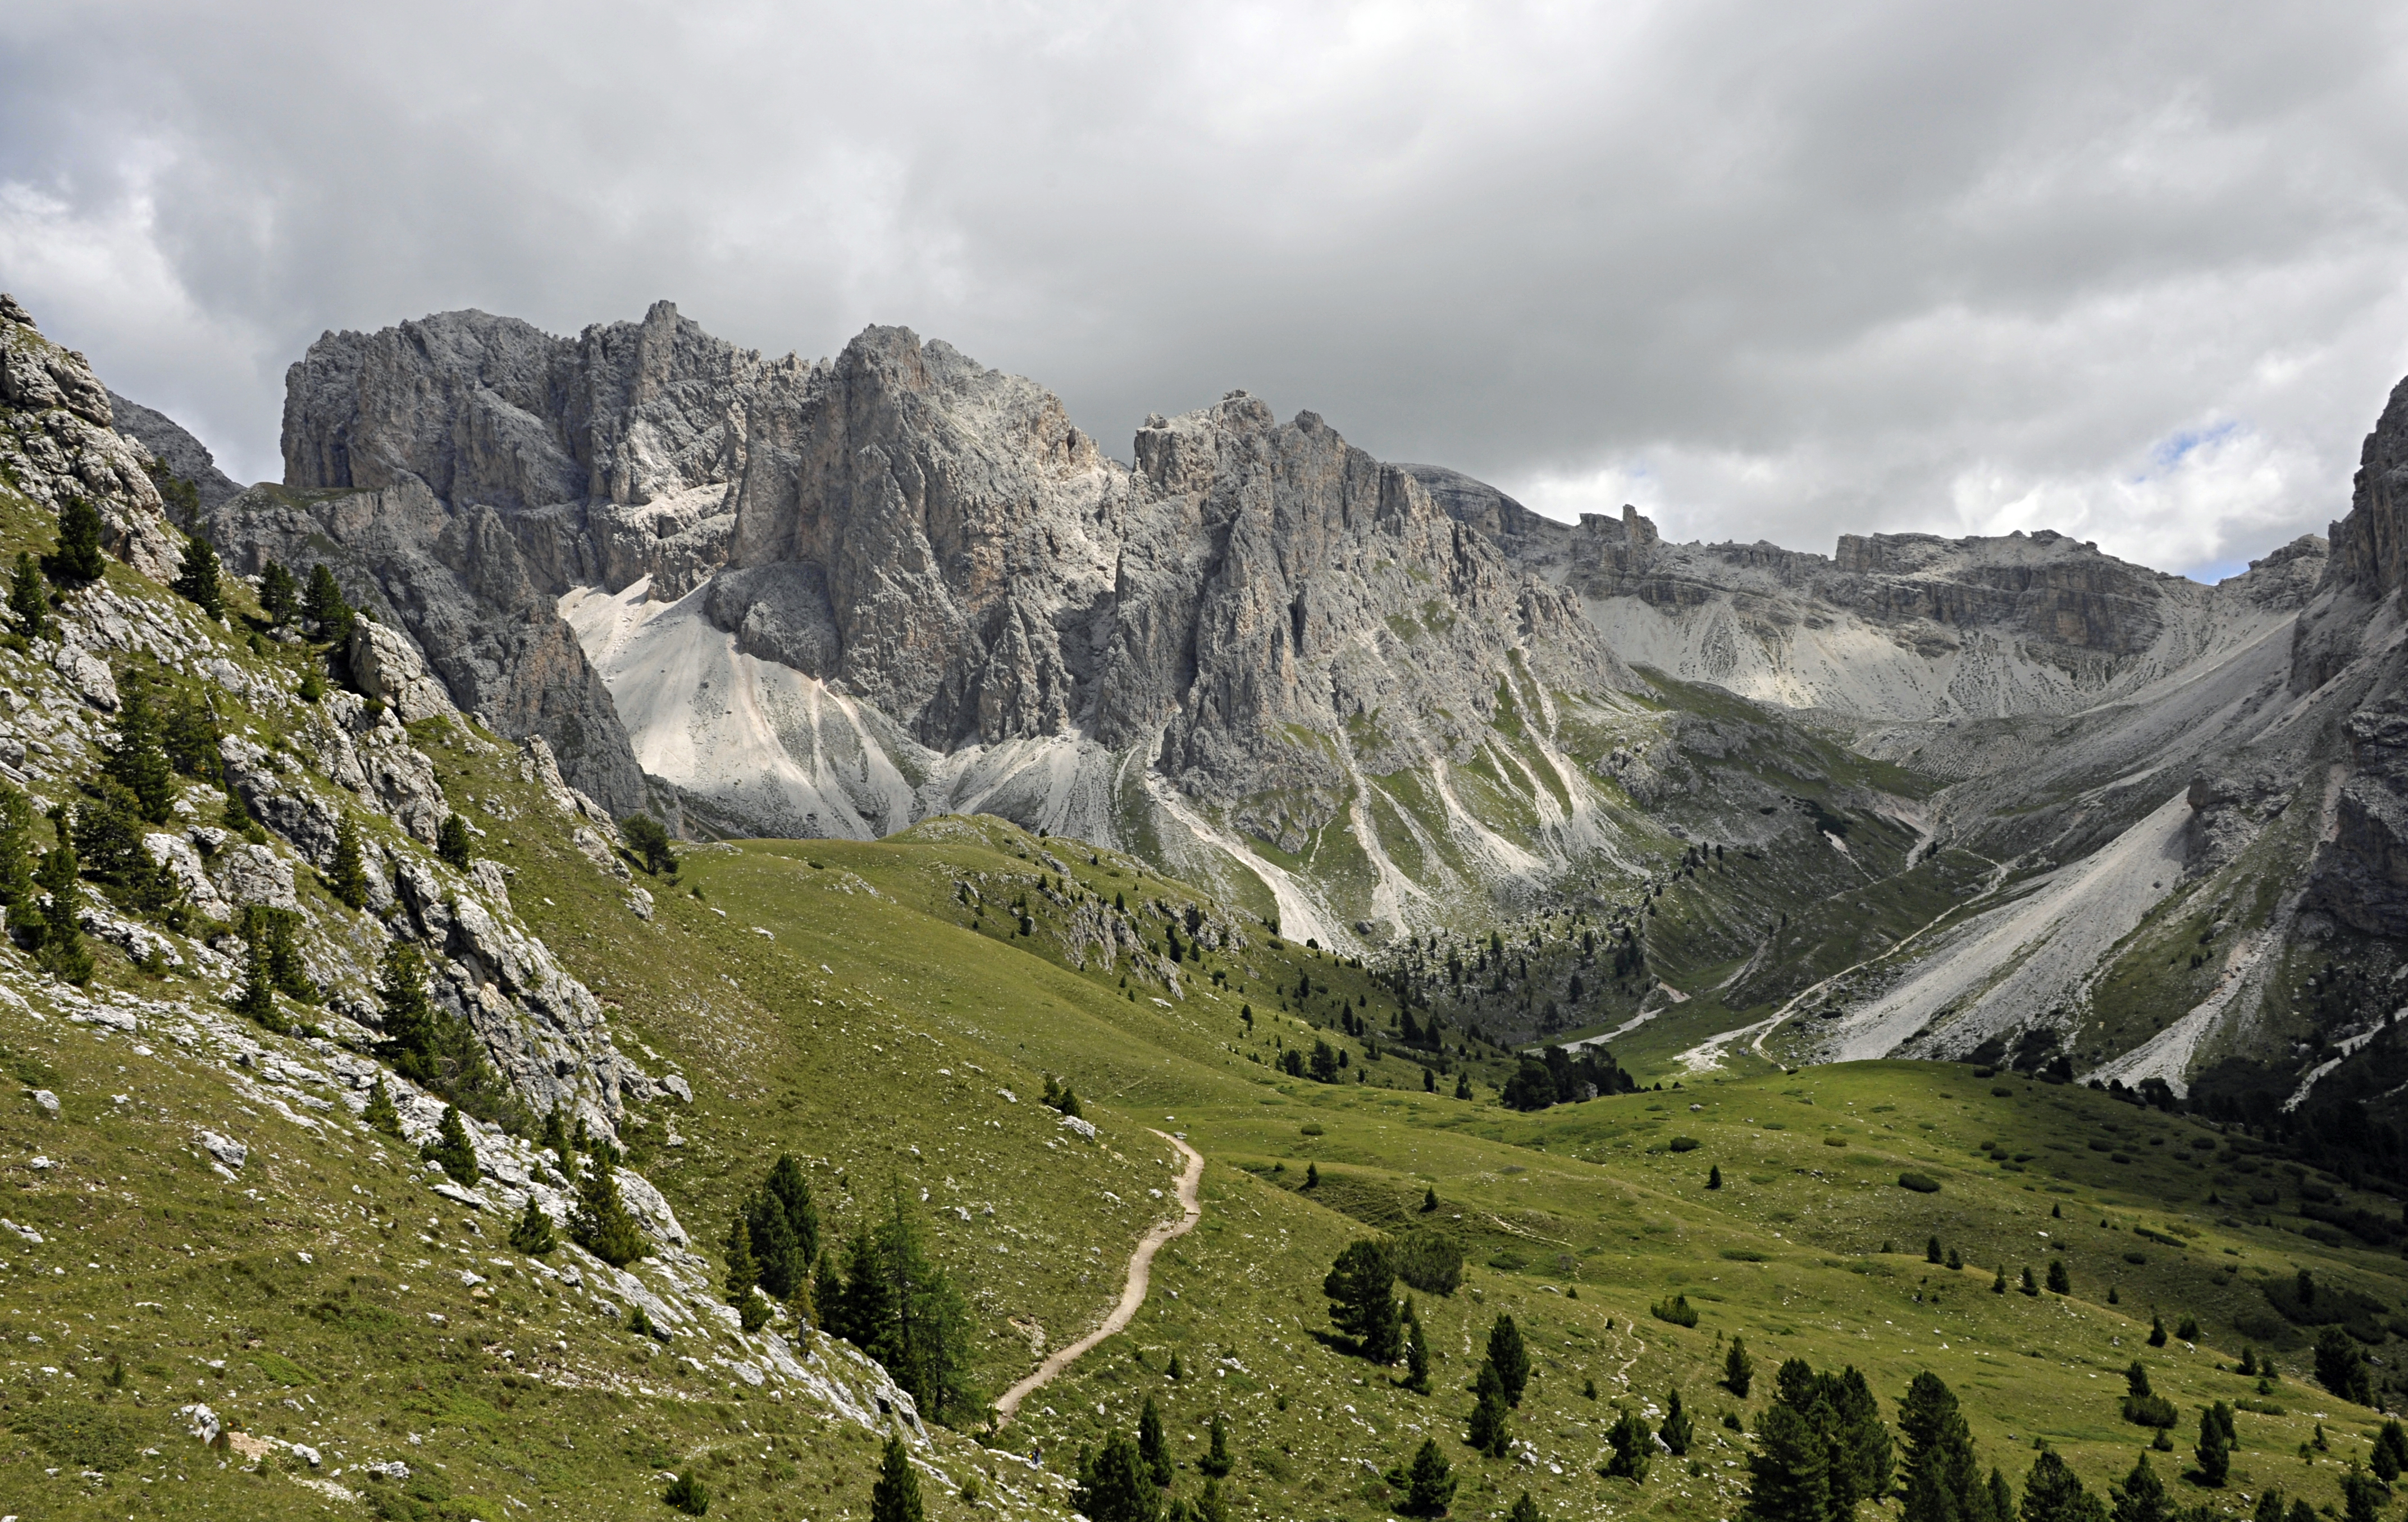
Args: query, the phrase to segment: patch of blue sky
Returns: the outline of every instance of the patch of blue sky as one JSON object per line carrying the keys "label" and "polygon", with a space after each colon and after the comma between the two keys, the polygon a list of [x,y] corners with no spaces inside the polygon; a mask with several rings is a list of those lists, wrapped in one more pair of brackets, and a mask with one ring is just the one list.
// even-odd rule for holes
{"label": "patch of blue sky", "polygon": [[2188,580],[2211,585],[2244,572],[2248,567],[2248,561],[2241,559],[2228,559],[2209,562],[2182,572]]}
{"label": "patch of blue sky", "polygon": [[2153,472],[2170,471],[2181,466],[2187,457],[2203,448],[2222,443],[2244,432],[2243,425],[2238,420],[2227,419],[2201,428],[2180,430],[2167,437],[2151,449],[2149,457],[2151,468],[2129,478],[2136,482],[2147,481]]}

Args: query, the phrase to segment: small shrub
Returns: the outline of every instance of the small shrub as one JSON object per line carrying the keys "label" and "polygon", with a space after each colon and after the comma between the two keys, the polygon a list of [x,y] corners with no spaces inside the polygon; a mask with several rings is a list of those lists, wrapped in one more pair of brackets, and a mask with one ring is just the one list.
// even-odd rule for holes
{"label": "small shrub", "polygon": [[1685,1136],[1676,1136],[1670,1141],[1669,1145],[1670,1150],[1676,1153],[1684,1153],[1696,1150],[1702,1144],[1696,1139]]}
{"label": "small shrub", "polygon": [[1900,1173],[1898,1180],[1899,1186],[1914,1192],[1928,1194],[1940,1192],[1942,1186],[1938,1181],[1922,1172],[1909,1171]]}
{"label": "small shrub", "polygon": [[1698,1314],[1686,1300],[1684,1294],[1676,1293],[1670,1299],[1651,1304],[1651,1313],[1656,1319],[1685,1328],[1694,1328],[1698,1322]]}

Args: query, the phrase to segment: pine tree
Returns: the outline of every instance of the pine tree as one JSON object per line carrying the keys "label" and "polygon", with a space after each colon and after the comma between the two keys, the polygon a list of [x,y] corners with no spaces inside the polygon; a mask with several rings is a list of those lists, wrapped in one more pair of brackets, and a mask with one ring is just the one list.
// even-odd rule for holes
{"label": "pine tree", "polygon": [[320,639],[339,645],[348,641],[356,615],[346,600],[331,569],[322,562],[313,567],[303,599],[303,613],[317,626]]}
{"label": "pine tree", "polygon": [[398,1111],[393,1100],[384,1076],[380,1070],[376,1078],[362,1114],[362,1119],[374,1129],[388,1136],[398,1138],[402,1133]]}
{"label": "pine tree", "polygon": [[1509,1405],[1518,1407],[1529,1378],[1530,1367],[1526,1347],[1511,1314],[1500,1314],[1492,1327],[1486,1345],[1486,1361],[1497,1372],[1503,1396]]}
{"label": "pine tree", "polygon": [[1754,1522],[1826,1522],[1829,1510],[1828,1457],[1828,1447],[1807,1418],[1786,1403],[1776,1402],[1758,1419],[1756,1452],[1749,1457],[1750,1488],[1743,1514]]}
{"label": "pine tree", "polygon": [[465,871],[469,868],[471,856],[471,842],[466,821],[456,813],[447,813],[438,827],[436,848],[438,858],[457,869]]}
{"label": "pine tree", "polygon": [[[1425,1332],[1415,1315],[1410,1320],[1406,1349],[1408,1374],[1406,1387],[1415,1393],[1426,1395],[1431,1392],[1430,1358]],[[1410,1311],[1412,1301],[1407,1302]]]}
{"label": "pine tree", "polygon": [[28,921],[36,900],[37,887],[35,880],[33,837],[36,815],[29,797],[21,790],[0,782],[0,905],[15,912],[14,917],[21,926]]}
{"label": "pine tree", "polygon": [[2160,1314],[2153,1311],[2151,1329],[2147,1339],[2147,1344],[2152,1347],[2164,1347],[2168,1340],[2168,1334]]}
{"label": "pine tree", "polygon": [[81,893],[75,853],[68,841],[64,841],[42,854],[36,874],[36,883],[48,896],[41,912],[37,964],[43,970],[66,983],[81,986],[93,975],[93,955],[83,942],[80,925]]}
{"label": "pine tree", "polygon": [[1754,1365],[1742,1338],[1734,1336],[1731,1340],[1725,1362],[1723,1386],[1741,1400],[1748,1398],[1752,1386]]}
{"label": "pine tree", "polygon": [[1218,1478],[1209,1478],[1200,1491],[1194,1508],[1193,1522],[1230,1522],[1229,1512]]}
{"label": "pine tree", "polygon": [[555,1249],[557,1242],[552,1221],[530,1191],[521,1216],[510,1229],[509,1242],[514,1250],[530,1256],[543,1256]]}
{"label": "pine tree", "polygon": [[2230,1456],[2234,1437],[2232,1410],[2226,1402],[2218,1401],[2200,1413],[2200,1438],[2195,1452],[2199,1466],[2198,1473],[2201,1483],[2212,1487],[2220,1487],[2228,1481],[2230,1468]]}
{"label": "pine tree", "polygon": [[1458,1073],[1454,1098],[1458,1100],[1471,1100],[1474,1097],[1467,1071]]}
{"label": "pine tree", "polygon": [[1927,1262],[1936,1265],[1942,1264],[1943,1260],[1943,1254],[1941,1241],[1935,1234],[1928,1238],[1927,1250]]}
{"label": "pine tree", "polygon": [[1507,1522],[1545,1522],[1544,1516],[1527,1490],[1523,1490],[1519,1495],[1515,1502],[1507,1515]]}
{"label": "pine tree", "polygon": [[1156,1486],[1168,1489],[1175,1476],[1175,1465],[1169,1451],[1157,1405],[1150,1393],[1144,1400],[1140,1419],[1138,1440],[1140,1455]]}
{"label": "pine tree", "polygon": [[2000,1470],[1994,1466],[1987,1486],[1989,1504],[1987,1515],[1989,1522],[2016,1522],[2016,1503],[2013,1487]]}
{"label": "pine tree", "polygon": [[1198,1470],[1209,1477],[1218,1478],[1227,1475],[1233,1467],[1233,1461],[1227,1448],[1225,1418],[1216,1409],[1210,1427],[1208,1453],[1197,1462]]}
{"label": "pine tree", "polygon": [[642,1233],[620,1196],[612,1168],[595,1158],[585,1164],[579,1181],[579,1206],[570,1225],[573,1238],[591,1254],[614,1267],[622,1267],[641,1256],[646,1248]]}
{"label": "pine tree", "polygon": [[105,574],[105,561],[101,547],[104,524],[98,512],[88,500],[78,495],[70,497],[60,512],[58,549],[49,567],[53,580],[80,584],[99,582]]}
{"label": "pine tree", "polygon": [[2019,1522],[2107,1522],[2106,1508],[2098,1497],[2087,1492],[2080,1479],[2054,1449],[2042,1448],[2027,1477],[2019,1513]]}
{"label": "pine tree", "polygon": [[2368,1467],[2387,1485],[2397,1481],[2404,1471],[2408,1471],[2408,1430],[2396,1417],[2387,1421],[2380,1430],[2372,1446]]}
{"label": "pine tree", "polygon": [[2052,1293],[2066,1295],[2071,1292],[2070,1275],[2065,1263],[2060,1257],[2051,1261],[2047,1274],[2046,1286]]}
{"label": "pine tree", "polygon": [[1903,1462],[1906,1494],[1901,1522],[1985,1522],[1988,1498],[1977,1463],[1973,1441],[1956,1397],[1937,1375],[1926,1371],[1917,1374],[1899,1401],[1899,1429],[1905,1450]]}
{"label": "pine tree", "polygon": [[2336,1397],[2363,1405],[2373,1404],[2372,1379],[2365,1356],[2356,1340],[2339,1328],[2328,1328],[2321,1333],[2314,1350],[2314,1371],[2316,1381]]}
{"label": "pine tree", "polygon": [[674,874],[680,865],[666,828],[650,815],[638,813],[628,816],[620,823],[621,833],[629,847],[637,854],[645,871],[652,876],[666,871]]}
{"label": "pine tree", "polygon": [[2022,1268],[2020,1286],[2022,1292],[2028,1296],[2038,1297],[2039,1287],[2031,1269],[2028,1265]]}
{"label": "pine tree", "polygon": [[208,540],[196,533],[187,539],[179,572],[170,588],[196,605],[212,620],[222,620],[223,616],[222,595],[219,564],[214,549]]}
{"label": "pine tree", "polygon": [[924,1514],[916,1473],[899,1437],[889,1434],[884,1446],[880,1475],[873,1487],[870,1514],[871,1522],[924,1522]]}
{"label": "pine tree", "polygon": [[2002,1264],[1996,1271],[1991,1291],[1998,1295],[2002,1295],[2007,1291],[2008,1284]]}
{"label": "pine tree", "polygon": [[2120,1485],[2110,1485],[2112,1522],[2170,1522],[2174,1514],[2161,1480],[2157,1476],[2144,1452],[2139,1457],[2134,1468]]}
{"label": "pine tree", "polygon": [[1718,1164],[1710,1165],[1709,1177],[1705,1185],[1708,1190],[1720,1190],[1724,1185]]}
{"label": "pine tree", "polygon": [[1683,1404],[1678,1389],[1669,1394],[1667,1413],[1656,1434],[1668,1451],[1675,1457],[1687,1455],[1693,1437],[1693,1424]]}
{"label": "pine tree", "polygon": [[723,1287],[726,1304],[740,1308],[752,1299],[759,1277],[759,1268],[752,1254],[750,1227],[741,1212],[732,1216],[724,1242],[725,1270]]}
{"label": "pine tree", "polygon": [[1456,1486],[1449,1462],[1434,1439],[1426,1438],[1412,1460],[1409,1472],[1406,1498],[1402,1509],[1407,1515],[1423,1517],[1443,1516],[1450,1507]]}
{"label": "pine tree", "polygon": [[247,939],[244,965],[244,979],[235,998],[229,1001],[229,1007],[254,1023],[272,1029],[281,1028],[275,1008],[272,980],[268,974],[265,951],[259,938]]}
{"label": "pine tree", "polygon": [[480,1181],[481,1174],[473,1146],[466,1133],[457,1106],[447,1104],[438,1129],[437,1139],[422,1149],[423,1156],[437,1163],[453,1181],[465,1186],[473,1186]]}
{"label": "pine tree", "polygon": [[355,912],[365,910],[369,900],[369,886],[361,846],[356,820],[346,811],[337,826],[332,865],[328,876],[329,885],[338,900]]}
{"label": "pine tree", "polygon": [[1354,1340],[1358,1351],[1372,1361],[1383,1365],[1394,1363],[1401,1351],[1402,1335],[1397,1304],[1390,1293],[1394,1279],[1393,1263],[1384,1243],[1365,1239],[1347,1245],[1324,1281],[1324,1294],[1334,1302],[1329,1316],[1338,1328]]}
{"label": "pine tree", "polygon": [[765,1183],[765,1190],[779,1202],[786,1217],[787,1228],[795,1242],[796,1262],[794,1272],[796,1281],[800,1285],[810,1265],[818,1259],[821,1244],[820,1222],[813,1198],[800,1163],[789,1155],[781,1155]]}
{"label": "pine tree", "polygon": [[1135,1442],[1125,1432],[1114,1432],[1108,1438],[1099,1455],[1082,1456],[1072,1506],[1093,1522],[1157,1522],[1160,1511],[1160,1494]]}
{"label": "pine tree", "polygon": [[706,1485],[690,1469],[677,1474],[663,1492],[662,1500],[668,1506],[686,1515],[699,1516],[707,1515],[710,1498]]}
{"label": "pine tree", "polygon": [[264,567],[261,575],[260,604],[272,627],[280,627],[292,620],[299,607],[299,587],[290,571],[276,561],[268,560]]}
{"label": "pine tree", "polygon": [[556,1098],[552,1109],[545,1114],[538,1139],[538,1146],[554,1154],[564,1173],[572,1168],[567,1105],[566,1099]]}
{"label": "pine tree", "polygon": [[799,1251],[783,1202],[765,1185],[746,1200],[742,1213],[754,1271],[752,1282],[777,1300],[789,1299],[805,1278],[802,1266],[810,1260]]}
{"label": "pine tree", "polygon": [[8,609],[17,625],[16,632],[27,639],[50,638],[54,632],[49,603],[50,590],[39,566],[30,553],[20,552],[11,575],[7,599]]}

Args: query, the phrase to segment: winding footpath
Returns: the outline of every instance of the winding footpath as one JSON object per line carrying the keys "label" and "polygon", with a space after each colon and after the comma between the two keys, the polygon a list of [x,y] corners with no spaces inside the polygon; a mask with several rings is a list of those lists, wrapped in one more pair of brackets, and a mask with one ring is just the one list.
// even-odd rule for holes
{"label": "winding footpath", "polygon": [[1192,1229],[1200,1218],[1200,1183],[1204,1158],[1179,1138],[1154,1131],[1185,1156],[1186,1165],[1176,1183],[1176,1196],[1182,1211],[1180,1218],[1156,1224],[1141,1238],[1130,1258],[1125,1285],[1119,1303],[1099,1326],[1085,1336],[1048,1356],[1036,1371],[1008,1390],[996,1403],[996,1424],[998,1429],[1010,1421],[1026,1397],[1046,1385],[1081,1356],[1127,1327],[1141,1308],[1149,1290],[1152,1262],[1161,1246]]}

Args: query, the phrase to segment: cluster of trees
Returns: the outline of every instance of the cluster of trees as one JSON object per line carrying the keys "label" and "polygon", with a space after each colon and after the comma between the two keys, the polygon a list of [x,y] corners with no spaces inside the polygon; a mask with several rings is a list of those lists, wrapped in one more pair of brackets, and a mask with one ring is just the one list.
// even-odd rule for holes
{"label": "cluster of trees", "polygon": [[1531,1373],[1527,1349],[1512,1315],[1501,1313],[1493,1324],[1484,1349],[1482,1366],[1472,1385],[1474,1403],[1465,1440],[1475,1450],[1494,1457],[1502,1457],[1511,1446],[1510,1411],[1518,1407]]}
{"label": "cluster of trees", "polygon": [[1230,1467],[1221,1416],[1214,1414],[1211,1455],[1197,1462],[1207,1478],[1197,1496],[1165,1498],[1175,1483],[1177,1470],[1155,1400],[1150,1394],[1143,1403],[1137,1433],[1112,1432],[1099,1451],[1082,1446],[1078,1457],[1073,1507],[1092,1522],[1226,1522],[1231,1513],[1219,1485]]}
{"label": "cluster of trees", "polygon": [[1412,1298],[1407,1295],[1400,1302],[1392,1292],[1397,1279],[1425,1292],[1447,1297],[1462,1283],[1463,1256],[1459,1242],[1440,1229],[1424,1228],[1394,1240],[1368,1239],[1352,1243],[1340,1253],[1325,1281],[1324,1293],[1332,1302],[1330,1320],[1356,1354],[1386,1367],[1403,1359],[1407,1366],[1406,1388],[1425,1394],[1430,1390],[1429,1353]]}
{"label": "cluster of trees", "polygon": [[1585,1047],[1576,1056],[1558,1046],[1548,1046],[1541,1055],[1522,1056],[1517,1072],[1506,1083],[1501,1098],[1508,1107],[1525,1111],[1541,1110],[1560,1102],[1582,1102],[1596,1097],[1635,1092],[1639,1086],[1603,1047]]}
{"label": "cluster of trees", "polygon": [[972,1326],[965,1299],[929,1251],[898,1182],[891,1190],[888,1207],[875,1221],[862,1221],[838,1253],[833,1246],[821,1251],[811,1293],[824,1330],[853,1343],[882,1364],[925,1414],[953,1426],[980,1418],[986,1407],[969,1374]]}
{"label": "cluster of trees", "polygon": [[799,1325],[811,1321],[810,1278],[822,1254],[820,1220],[812,1195],[798,1160],[781,1154],[762,1182],[732,1215],[726,1239],[726,1291],[747,1331],[756,1329],[769,1318],[768,1300],[789,1303]]}
{"label": "cluster of trees", "polygon": [[[1751,1459],[1750,1514],[1763,1522],[1849,1522],[1860,1501],[1886,1498],[1894,1480],[1892,1442],[1870,1386],[1853,1365],[1837,1373],[1816,1371],[1800,1358],[1786,1360],[1776,1373],[1776,1398],[1757,1422],[1757,1450]],[[1942,1386],[1935,1392],[1917,1382],[1903,1403],[1933,1448],[1922,1470],[1910,1472],[1957,1500],[1983,1489],[1978,1472],[1958,1472],[1971,1463],[1971,1446],[1961,1415]],[[1978,1518],[1969,1512],[1959,1522],[2000,1522],[1986,1511]]]}

